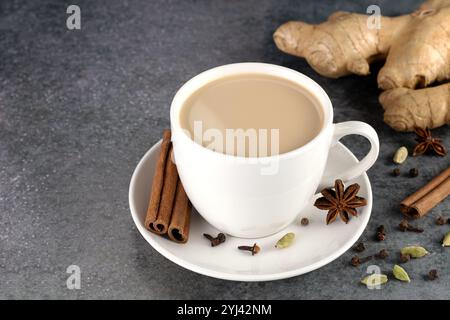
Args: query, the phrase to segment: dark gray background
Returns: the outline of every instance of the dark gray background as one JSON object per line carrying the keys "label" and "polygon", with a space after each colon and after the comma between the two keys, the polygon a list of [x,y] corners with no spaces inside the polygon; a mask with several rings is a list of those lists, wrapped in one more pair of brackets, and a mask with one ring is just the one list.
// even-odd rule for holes
{"label": "dark gray background", "polygon": [[[335,10],[347,10],[363,13],[369,4],[378,3],[385,15],[396,15],[412,11],[421,1],[215,1],[70,1],[82,7],[82,30],[69,32],[66,27],[68,1],[0,1],[0,298],[133,298],[150,299],[173,298],[198,298],[375,299],[450,299],[450,251],[439,246],[442,235],[449,230],[449,226],[434,226],[434,217],[449,213],[448,201],[435,208],[431,214],[417,223],[427,228],[423,234],[401,233],[395,229],[401,218],[397,208],[400,201],[447,166],[449,159],[430,156],[409,159],[403,170],[416,166],[421,171],[418,178],[390,177],[392,153],[402,144],[412,148],[414,135],[397,133],[383,123],[375,76],[378,66],[373,67],[373,77],[352,76],[337,80],[327,79],[318,75],[301,59],[288,56],[278,51],[272,41],[272,34],[278,25],[290,19],[301,19],[310,22],[322,21]],[[393,280],[381,290],[369,290],[358,283],[366,269],[349,267],[350,251],[325,267],[305,275],[280,281],[261,283],[228,282],[199,275],[175,265],[154,251],[137,231],[130,216],[128,204],[128,185],[133,170],[141,157],[160,137],[163,129],[169,127],[169,105],[176,90],[187,80],[201,71],[219,65],[244,61],[259,61],[282,65],[306,73],[326,89],[335,107],[335,121],[360,120],[370,123],[377,131],[381,142],[380,158],[368,174],[373,185],[374,204],[372,217],[362,239],[367,240],[371,252],[386,247],[391,251],[391,258],[378,264],[387,273],[396,262],[398,249],[407,244],[421,244],[433,252],[429,257],[408,263],[407,268],[413,280],[409,285]],[[73,263],[82,268],[81,290],[67,290],[65,269]],[[381,222],[388,228],[388,240],[382,243],[372,241],[376,226]],[[360,157],[369,147],[365,140],[352,137],[349,146]],[[439,270],[440,278],[432,283],[422,278],[432,267]],[[450,147],[450,138],[446,127],[432,131]]]}

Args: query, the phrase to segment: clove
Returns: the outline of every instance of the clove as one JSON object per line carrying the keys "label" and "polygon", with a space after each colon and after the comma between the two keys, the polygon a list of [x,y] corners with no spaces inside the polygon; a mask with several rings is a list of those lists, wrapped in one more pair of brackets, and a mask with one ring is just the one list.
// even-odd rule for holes
{"label": "clove", "polygon": [[447,223],[448,222],[450,222],[450,219],[442,217],[443,216],[439,216],[436,220],[436,224],[439,225],[443,225]]}
{"label": "clove", "polygon": [[204,237],[208,239],[211,243],[211,246],[214,247],[219,245],[224,242],[225,242],[226,238],[226,237],[223,233],[219,233],[216,238],[208,234],[204,233]]}
{"label": "clove", "polygon": [[423,229],[418,227],[412,226],[409,224],[408,220],[405,219],[401,221],[398,227],[399,227],[399,230],[403,232],[409,231],[414,232],[421,233],[424,231]]}
{"label": "clove", "polygon": [[385,229],[384,225],[381,225],[377,227],[376,237],[375,235],[376,240],[380,241],[384,241],[386,237]]}
{"label": "clove", "polygon": [[375,256],[378,260],[379,259],[386,259],[384,258],[388,257],[388,251],[385,249],[380,250],[376,255],[375,253]]}
{"label": "clove", "polygon": [[260,251],[260,248],[255,242],[253,246],[238,246],[239,251],[240,250],[249,251],[252,253],[252,256],[256,254]]}
{"label": "clove", "polygon": [[363,242],[358,243],[354,248],[353,247],[354,251],[359,252],[363,252],[366,248]]}
{"label": "clove", "polygon": [[406,263],[406,262],[410,261],[411,257],[409,254],[400,254],[400,260],[402,263]]}
{"label": "clove", "polygon": [[374,257],[373,256],[369,256],[362,258],[358,258],[360,257],[356,255],[354,256],[353,256],[350,262],[351,265],[356,267],[357,266],[370,260]]}

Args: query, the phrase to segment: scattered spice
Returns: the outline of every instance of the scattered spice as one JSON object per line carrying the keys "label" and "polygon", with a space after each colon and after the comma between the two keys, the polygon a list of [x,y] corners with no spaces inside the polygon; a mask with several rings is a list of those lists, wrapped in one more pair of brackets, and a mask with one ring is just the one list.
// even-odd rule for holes
{"label": "scattered spice", "polygon": [[377,232],[376,236],[376,240],[380,241],[384,241],[386,237],[386,234],[381,232]]}
{"label": "scattered spice", "polygon": [[303,226],[307,226],[309,223],[309,219],[307,218],[302,218],[301,221],[301,225]]}
{"label": "scattered spice", "polygon": [[416,140],[418,143],[414,148],[413,152],[413,156],[421,155],[425,153],[425,152],[429,150],[440,156],[445,156],[447,152],[445,148],[440,139],[432,137],[431,132],[428,127],[424,129],[419,127],[415,127],[415,132],[417,136]]}
{"label": "scattered spice", "polygon": [[442,242],[442,246],[445,247],[446,247],[450,246],[450,232],[448,232],[444,237]]}
{"label": "scattered spice", "polygon": [[406,263],[406,262],[410,261],[411,257],[409,254],[404,254],[400,253],[400,260],[402,263]]}
{"label": "scattered spice", "polygon": [[384,284],[388,282],[388,278],[386,275],[382,274],[372,274],[368,276],[367,276],[361,280],[361,283],[366,285],[369,287],[373,287],[379,285]]}
{"label": "scattered spice", "polygon": [[260,252],[260,248],[255,242],[253,246],[238,246],[238,249],[241,250],[246,251],[250,251],[252,254],[252,256]]}
{"label": "scattered spice", "polygon": [[376,255],[375,253],[375,256],[378,260],[379,259],[385,259],[389,255],[387,250],[385,249],[380,250]]}
{"label": "scattered spice", "polygon": [[392,175],[392,176],[396,177],[400,176],[400,170],[399,168],[395,168],[394,170],[393,168]]}
{"label": "scattered spice", "polygon": [[408,220],[405,219],[401,221],[399,225],[399,230],[403,232],[409,231],[414,232],[421,233],[424,231],[423,229],[418,227],[412,226],[409,224]]}
{"label": "scattered spice", "polygon": [[327,225],[335,221],[338,215],[346,224],[350,219],[350,215],[357,216],[357,212],[356,208],[364,206],[368,203],[364,198],[357,196],[360,186],[356,183],[351,185],[345,189],[342,180],[339,179],[335,181],[334,190],[330,188],[323,189],[320,193],[324,196],[317,199],[313,205],[322,210],[328,210],[326,221]]}
{"label": "scattered spice", "polygon": [[402,163],[407,159],[408,155],[408,151],[406,147],[402,146],[396,151],[393,158],[393,162],[397,164],[401,164]]}
{"label": "scattered spice", "polygon": [[450,219],[442,217],[443,216],[439,216],[436,220],[436,224],[439,225],[443,225],[447,223],[449,221],[450,223]]}
{"label": "scattered spice", "polygon": [[418,227],[410,226],[409,226],[407,230],[412,232],[421,233],[425,230],[423,229]]}
{"label": "scattered spice", "polygon": [[400,231],[401,231],[405,232],[407,229],[409,225],[409,224],[407,220],[402,220],[400,224],[399,223],[399,227]]}
{"label": "scattered spice", "polygon": [[409,171],[409,176],[413,178],[413,177],[417,177],[419,174],[419,172],[417,168],[411,168]]}
{"label": "scattered spice", "polygon": [[359,252],[363,252],[366,248],[363,242],[359,242],[353,249],[355,250],[353,251]]}
{"label": "scattered spice", "polygon": [[376,237],[375,235],[375,237],[377,241],[384,241],[386,238],[385,228],[384,225],[381,225],[377,227]]}
{"label": "scattered spice", "polygon": [[366,262],[372,259],[373,257],[374,256],[369,256],[362,258],[358,258],[360,257],[356,255],[352,257],[350,263],[351,265],[356,267],[357,266]]}
{"label": "scattered spice", "polygon": [[405,269],[398,265],[395,265],[392,271],[395,278],[401,281],[408,282],[410,282],[411,281],[409,276]]}
{"label": "scattered spice", "polygon": [[223,233],[219,233],[216,238],[208,234],[204,233],[203,236],[208,239],[211,243],[211,246],[214,247],[219,245],[224,242],[225,242],[226,238],[226,237]]}
{"label": "scattered spice", "polygon": [[276,248],[280,248],[280,249],[289,247],[290,246],[291,246],[294,241],[295,237],[295,234],[291,232],[285,235],[280,239],[277,242],[275,246]]}
{"label": "scattered spice", "polygon": [[424,248],[420,246],[409,246],[401,249],[401,254],[406,255],[410,255],[412,259],[413,258],[420,258],[430,253]]}
{"label": "scattered spice", "polygon": [[435,269],[433,269],[429,271],[427,276],[428,280],[431,280],[432,281],[437,279],[438,277],[437,270]]}

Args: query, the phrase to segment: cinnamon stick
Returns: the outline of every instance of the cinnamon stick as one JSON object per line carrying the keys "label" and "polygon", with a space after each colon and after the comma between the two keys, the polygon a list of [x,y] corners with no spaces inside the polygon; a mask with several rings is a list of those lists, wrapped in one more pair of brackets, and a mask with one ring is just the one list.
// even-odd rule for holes
{"label": "cinnamon stick", "polygon": [[447,197],[450,193],[450,166],[430,181],[430,182],[402,201],[400,207],[401,212],[405,215],[412,218],[419,218],[425,215],[435,206]]}
{"label": "cinnamon stick", "polygon": [[168,235],[170,239],[176,242],[183,243],[187,242],[189,234],[190,214],[191,209],[191,205],[183,187],[181,181],[178,181],[176,194],[175,199],[171,220],[168,231]]}
{"label": "cinnamon stick", "polygon": [[147,229],[151,231],[155,231],[153,223],[157,220],[159,209],[164,180],[164,174],[166,165],[166,161],[168,156],[171,145],[171,130],[164,130],[163,136],[163,140],[161,144],[161,149],[154,173],[150,196],[148,208],[146,218],[144,224]]}
{"label": "cinnamon stick", "polygon": [[160,235],[165,235],[171,240],[180,243],[184,243],[188,241],[191,208],[191,204],[179,179],[177,169],[173,159],[173,147],[171,143],[171,134],[170,130],[165,130],[163,136],[160,154],[156,166],[152,184],[152,188],[146,218],[144,224],[148,230]]}
{"label": "cinnamon stick", "polygon": [[152,231],[158,234],[166,234],[170,223],[176,190],[177,185],[178,181],[178,175],[176,167],[173,161],[173,149],[171,145],[169,154],[166,160],[165,172],[164,173],[164,180],[161,197],[157,218],[154,222],[150,224],[151,230]]}

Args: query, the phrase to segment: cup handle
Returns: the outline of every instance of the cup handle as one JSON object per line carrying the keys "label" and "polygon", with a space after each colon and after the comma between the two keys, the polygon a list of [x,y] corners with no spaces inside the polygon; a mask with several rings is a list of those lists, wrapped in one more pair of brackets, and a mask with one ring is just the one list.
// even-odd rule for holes
{"label": "cup handle", "polygon": [[369,125],[363,122],[357,121],[348,121],[343,123],[334,124],[334,131],[332,141],[332,146],[336,144],[342,137],[353,134],[361,135],[368,139],[371,145],[371,149],[368,153],[360,162],[346,170],[333,176],[325,176],[323,177],[318,190],[320,190],[325,187],[333,186],[335,179],[342,179],[344,182],[355,178],[359,176],[370,168],[375,162],[379,153],[379,140],[376,131]]}

